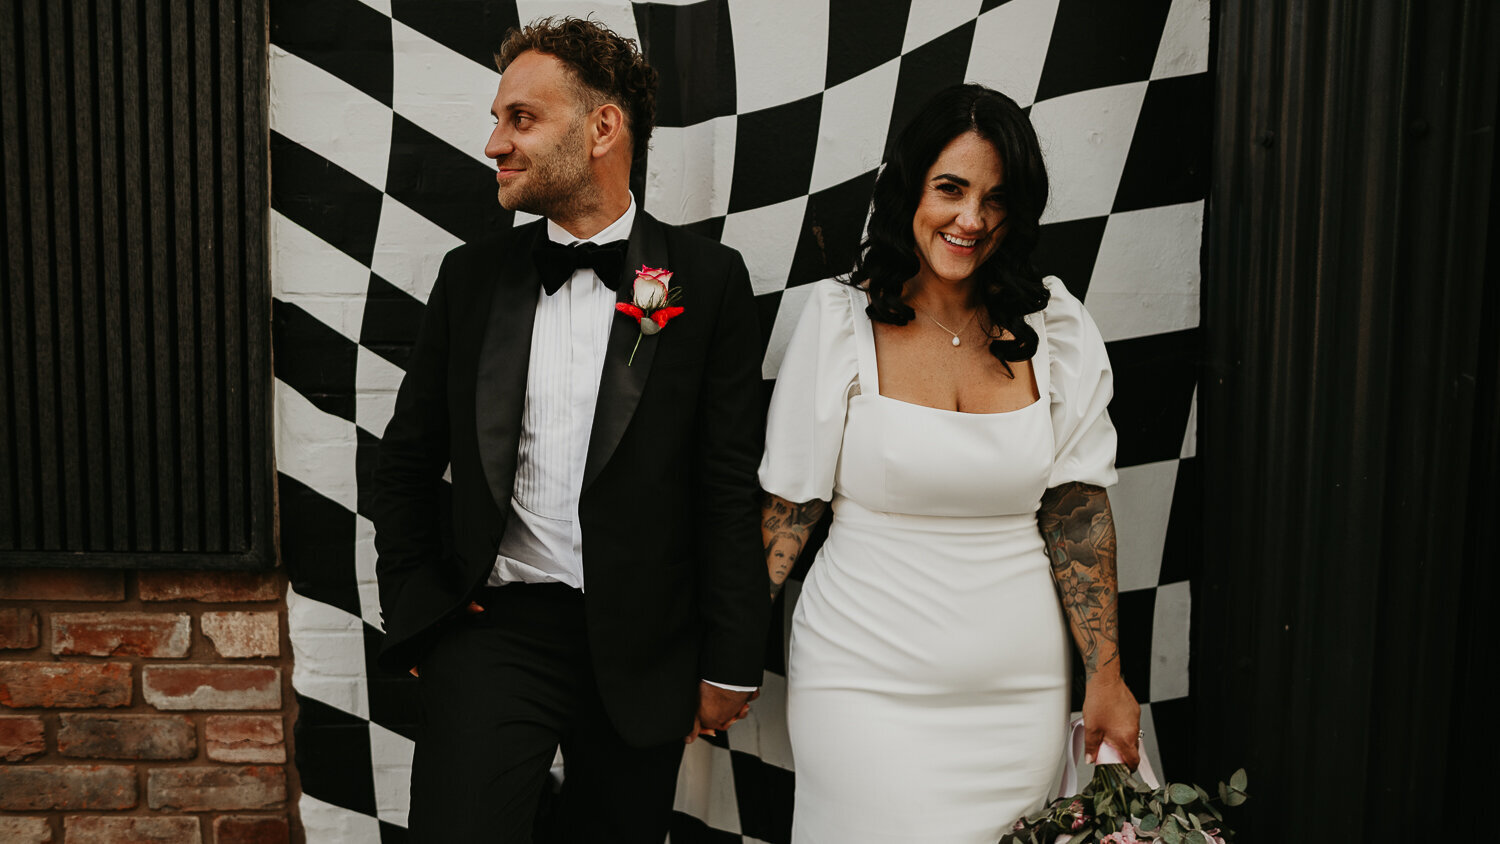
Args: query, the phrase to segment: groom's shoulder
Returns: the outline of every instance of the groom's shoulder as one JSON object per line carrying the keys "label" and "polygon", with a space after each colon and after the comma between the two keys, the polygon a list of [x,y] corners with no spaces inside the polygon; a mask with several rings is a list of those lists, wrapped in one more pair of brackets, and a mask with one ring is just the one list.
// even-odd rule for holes
{"label": "groom's shoulder", "polygon": [[682,226],[657,222],[666,233],[667,240],[674,255],[680,255],[690,261],[708,266],[723,266],[726,270],[744,262],[743,258],[737,250],[703,234]]}
{"label": "groom's shoulder", "polygon": [[520,226],[510,227],[492,231],[480,238],[462,243],[449,250],[444,257],[445,264],[450,261],[457,265],[480,263],[492,266],[495,258],[532,241],[536,230],[542,223],[538,220]]}

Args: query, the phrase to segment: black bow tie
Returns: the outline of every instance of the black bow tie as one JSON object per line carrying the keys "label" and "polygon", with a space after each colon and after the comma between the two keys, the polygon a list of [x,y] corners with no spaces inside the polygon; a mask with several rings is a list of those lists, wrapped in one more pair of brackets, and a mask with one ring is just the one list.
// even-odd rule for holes
{"label": "black bow tie", "polygon": [[533,255],[545,292],[550,295],[556,292],[571,276],[577,269],[591,268],[611,291],[617,288],[623,267],[627,244],[625,239],[601,245],[590,243],[563,245],[548,240],[534,248]]}

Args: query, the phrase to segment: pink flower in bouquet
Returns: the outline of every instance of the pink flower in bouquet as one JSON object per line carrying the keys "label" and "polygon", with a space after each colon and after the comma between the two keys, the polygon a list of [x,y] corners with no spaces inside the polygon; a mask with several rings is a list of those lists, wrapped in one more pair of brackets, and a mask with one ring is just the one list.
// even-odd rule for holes
{"label": "pink flower in bouquet", "polygon": [[1083,807],[1080,802],[1075,801],[1070,808],[1073,814],[1073,819],[1070,828],[1075,831],[1081,829],[1085,824],[1087,818],[1083,811]]}
{"label": "pink flower in bouquet", "polygon": [[1136,831],[1133,825],[1127,822],[1125,823],[1120,831],[1112,833],[1101,840],[1100,844],[1140,844],[1141,840],[1136,835]]}

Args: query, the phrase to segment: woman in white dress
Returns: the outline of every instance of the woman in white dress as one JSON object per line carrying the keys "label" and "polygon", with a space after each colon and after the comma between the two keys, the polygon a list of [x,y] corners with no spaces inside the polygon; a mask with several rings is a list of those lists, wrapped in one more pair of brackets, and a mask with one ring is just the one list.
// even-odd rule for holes
{"label": "woman in white dress", "polygon": [[1113,383],[1102,339],[1080,302],[1055,278],[1042,278],[1030,265],[1048,185],[1034,131],[1014,101],[985,87],[965,84],[940,92],[902,133],[876,183],[869,231],[849,282],[820,281],[811,292],[784,357],[771,406],[760,480],[766,494],[763,532],[774,597],[828,501],[834,518],[795,607],[790,648],[788,716],[796,773],[793,841],[807,843],[993,844],[1020,816],[1042,805],[1058,778],[1069,705],[1067,631],[1079,647],[1087,675],[1084,711],[1089,756],[1106,739],[1135,765],[1139,708],[1119,673],[1114,531],[1105,487],[1115,482],[1115,433],[1106,411]]}

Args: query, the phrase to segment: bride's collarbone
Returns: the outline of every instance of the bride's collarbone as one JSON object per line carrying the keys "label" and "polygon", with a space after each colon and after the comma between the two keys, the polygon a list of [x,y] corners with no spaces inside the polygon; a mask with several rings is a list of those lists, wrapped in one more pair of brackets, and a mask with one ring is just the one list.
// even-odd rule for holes
{"label": "bride's collarbone", "polygon": [[982,334],[973,342],[965,342],[956,347],[925,331],[892,331],[882,329],[914,327],[881,326],[877,331],[876,353],[881,395],[896,400],[940,409],[972,413],[999,413],[1025,408],[1038,398],[1030,361],[1010,362],[1009,370],[991,354]]}

